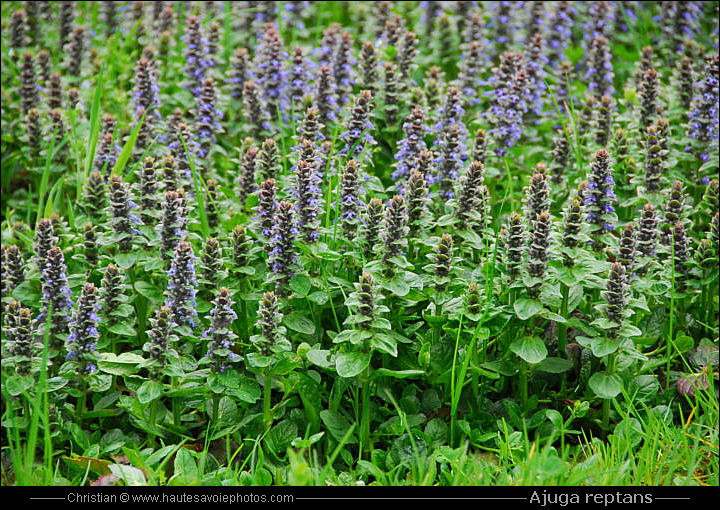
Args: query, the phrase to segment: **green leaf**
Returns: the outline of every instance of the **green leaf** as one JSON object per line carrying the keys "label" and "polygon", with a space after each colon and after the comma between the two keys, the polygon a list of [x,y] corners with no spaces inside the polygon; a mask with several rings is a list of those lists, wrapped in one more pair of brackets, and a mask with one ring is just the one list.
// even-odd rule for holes
{"label": "green leaf", "polygon": [[129,252],[127,253],[117,253],[115,256],[115,260],[117,264],[120,269],[126,270],[132,267],[135,263],[137,259],[137,252]]}
{"label": "green leaf", "polygon": [[123,353],[118,356],[112,353],[100,353],[101,358],[98,362],[98,367],[100,371],[114,375],[130,375],[135,373],[139,370],[138,366],[145,361],[141,356],[131,353]]}
{"label": "green leaf", "polygon": [[625,324],[627,325],[623,326],[618,335],[621,337],[627,338],[641,336],[642,334],[640,329],[630,324]]}
{"label": "green leaf", "polygon": [[681,333],[676,336],[674,343],[674,347],[680,352],[685,352],[694,347],[694,339],[686,334]]}
{"label": "green leaf", "polygon": [[375,379],[381,377],[390,377],[400,379],[411,378],[415,377],[419,378],[426,373],[422,370],[402,370],[400,371],[383,368],[380,368],[373,371],[371,379]]}
{"label": "green leaf", "polygon": [[589,379],[588,384],[590,388],[599,398],[606,399],[612,399],[622,392],[622,382],[619,376],[614,374],[610,375],[600,372],[596,373]]}
{"label": "green leaf", "polygon": [[351,352],[349,353],[338,353],[335,360],[337,373],[342,377],[347,378],[354,377],[364,371],[370,363],[371,357],[371,353]]}
{"label": "green leaf", "polygon": [[538,313],[543,307],[542,303],[538,300],[521,297],[515,301],[514,305],[514,309],[517,316],[520,320],[526,320],[532,317]]}
{"label": "green leaf", "polygon": [[334,367],[334,359],[330,355],[330,350],[321,350],[313,349],[307,352],[307,359],[312,363],[319,366],[324,368],[331,369]]}
{"label": "green leaf", "polygon": [[162,395],[163,385],[157,381],[151,380],[147,380],[139,387],[136,393],[140,403],[146,404],[160,397]]}
{"label": "green leaf", "polygon": [[192,485],[200,483],[200,476],[195,459],[194,458],[189,450],[185,448],[181,448],[176,454],[174,462],[174,472],[175,474],[172,479],[173,485]]}
{"label": "green leaf", "polygon": [[289,285],[292,290],[296,293],[301,296],[307,296],[311,288],[311,283],[308,277],[301,275],[299,275],[292,278]]}
{"label": "green leaf", "polygon": [[383,288],[400,297],[406,296],[410,291],[410,287],[400,275],[396,275],[392,280],[382,280],[381,284]]}
{"label": "green leaf", "polygon": [[376,333],[371,340],[371,344],[372,348],[388,354],[396,358],[398,354],[397,347],[397,340],[389,335],[381,333]]}
{"label": "green leaf", "polygon": [[234,394],[241,400],[253,404],[261,397],[261,389],[258,383],[253,379],[245,377],[242,380],[239,387]]}
{"label": "green leaf", "polygon": [[308,299],[313,302],[321,306],[325,304],[329,300],[328,294],[324,291],[314,291],[308,295]]}
{"label": "green leaf", "polygon": [[510,363],[506,361],[494,361],[490,362],[482,363],[482,367],[488,370],[495,372],[504,376],[509,377],[513,376],[517,373],[518,369],[516,364]]}
{"label": "green leaf", "polygon": [[35,383],[33,377],[29,376],[15,376],[13,377],[9,377],[6,383],[5,383],[9,394],[14,397],[19,395],[31,388]]}
{"label": "green leaf", "polygon": [[292,421],[284,420],[271,428],[265,438],[265,443],[272,453],[279,458],[284,455],[287,448],[291,445],[293,440],[297,438],[298,434],[298,428]]}
{"label": "green leaf", "polygon": [[559,358],[551,357],[552,358],[547,358],[540,362],[535,369],[543,372],[557,374],[565,372],[569,370],[573,367],[573,362],[569,360],[563,358]]}
{"label": "green leaf", "polygon": [[218,375],[219,380],[221,381],[223,385],[229,388],[238,388],[240,383],[240,377],[239,373],[235,370],[227,370]]}
{"label": "green leaf", "polygon": [[602,336],[593,338],[590,343],[590,347],[593,353],[596,357],[601,358],[610,354],[614,353],[619,347],[619,341]]}
{"label": "green leaf", "polygon": [[143,280],[138,280],[140,281],[135,282],[134,289],[141,295],[154,302],[163,302],[163,294],[162,290],[155,286]]}
{"label": "green leaf", "polygon": [[583,295],[583,289],[582,285],[573,285],[569,288],[568,295],[568,314],[573,312],[581,302]]}
{"label": "green leaf", "polygon": [[544,309],[538,314],[542,317],[549,320],[559,323],[566,324],[567,320],[563,317],[549,310],[545,309]]}
{"label": "green leaf", "polygon": [[122,480],[126,486],[147,486],[147,481],[144,472],[138,468],[130,465],[114,463],[108,466],[113,475]]}
{"label": "green leaf", "polygon": [[129,325],[125,323],[118,323],[108,328],[109,332],[117,334],[117,335],[133,337],[137,334],[134,328]]}
{"label": "green leaf", "polygon": [[38,288],[33,286],[33,282],[30,280],[26,280],[21,283],[13,290],[12,295],[19,303],[34,303],[40,301],[41,294]]}
{"label": "green leaf", "polygon": [[[340,415],[332,410],[324,410],[320,412],[320,418],[330,434],[336,441],[341,441],[351,427],[351,424]],[[357,440],[354,433],[346,440],[346,444],[355,444]]]}
{"label": "green leaf", "polygon": [[112,175],[118,175],[122,173],[127,163],[131,156],[142,125],[147,112],[145,112],[139,120],[137,125],[131,133],[126,142],[111,172]]}
{"label": "green leaf", "polygon": [[547,357],[548,353],[547,349],[543,341],[537,337],[524,337],[524,338],[517,340],[510,345],[510,350],[513,352],[526,362],[533,364],[541,362]]}
{"label": "green leaf", "polygon": [[283,318],[283,323],[290,329],[297,332],[311,335],[315,333],[315,323],[309,319],[304,315],[299,312],[293,312]]}

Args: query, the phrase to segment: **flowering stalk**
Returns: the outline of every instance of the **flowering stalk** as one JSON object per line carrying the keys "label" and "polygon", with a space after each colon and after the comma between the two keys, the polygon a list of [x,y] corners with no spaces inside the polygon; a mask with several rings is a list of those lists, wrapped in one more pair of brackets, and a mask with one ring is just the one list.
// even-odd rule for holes
{"label": "flowering stalk", "polygon": [[243,100],[245,108],[245,118],[252,127],[252,132],[255,139],[260,140],[263,134],[271,130],[269,119],[266,108],[260,95],[260,89],[255,81],[245,81],[243,91]]}
{"label": "flowering stalk", "polygon": [[201,256],[201,260],[203,272],[203,278],[208,286],[210,288],[214,288],[217,284],[221,276],[220,273],[222,271],[223,263],[222,255],[219,242],[216,238],[211,237],[207,239]]}
{"label": "flowering stalk", "polygon": [[155,121],[159,119],[160,113],[156,110],[160,106],[159,93],[159,88],[157,82],[157,75],[153,61],[143,57],[138,60],[135,70],[134,84],[132,102],[135,109],[135,114],[138,119],[144,114],[144,118],[140,130],[136,144],[138,148],[144,149],[150,141]]}
{"label": "flowering stalk", "polygon": [[689,136],[698,141],[703,148],[700,156],[705,162],[709,158],[707,151],[713,147],[717,147],[719,112],[720,61],[718,53],[707,58],[703,78],[699,83],[698,92],[693,101],[689,115]]}
{"label": "flowering stalk", "polygon": [[645,257],[654,258],[656,248],[658,233],[657,225],[658,221],[654,207],[649,202],[644,205],[640,218],[637,220],[638,226],[636,237],[636,249]]}
{"label": "flowering stalk", "polygon": [[344,141],[344,148],[339,151],[339,153],[358,160],[362,163],[366,145],[373,145],[375,141],[371,133],[375,129],[370,120],[370,114],[372,106],[372,96],[370,90],[363,90],[356,98],[347,125],[347,130],[339,135],[340,140]]}
{"label": "flowering stalk", "polygon": [[243,209],[248,196],[249,196],[255,191],[256,183],[255,181],[258,151],[255,147],[248,147],[245,151],[240,171],[238,174],[236,193],[240,204]]}
{"label": "flowering stalk", "polygon": [[293,194],[296,200],[296,208],[299,228],[302,233],[304,241],[308,243],[312,243],[317,241],[319,236],[319,218],[322,207],[322,196],[321,181],[314,168],[308,161],[300,160],[295,170],[295,182]]}
{"label": "flowering stalk", "polygon": [[358,218],[358,210],[361,203],[358,193],[359,166],[357,160],[351,159],[347,161],[340,178],[339,207],[339,213],[345,238],[349,240],[353,240],[357,232]]}
{"label": "flowering stalk", "polygon": [[394,274],[394,270],[390,265],[392,259],[401,255],[403,249],[407,244],[406,236],[409,230],[407,226],[407,212],[404,197],[401,195],[394,195],[388,204],[385,218],[384,247],[382,262],[386,267],[386,275],[391,276]]}
{"label": "flowering stalk", "polygon": [[525,189],[525,198],[524,200],[526,209],[525,213],[529,224],[532,225],[543,211],[549,210],[550,206],[550,191],[548,183],[547,168],[541,161],[536,166],[532,176],[528,185]]}
{"label": "flowering stalk", "polygon": [[243,99],[244,84],[252,78],[252,74],[250,68],[250,56],[247,48],[237,48],[230,60],[231,67],[228,73],[228,82],[231,86],[231,90],[230,94],[233,98],[241,100]]}
{"label": "flowering stalk", "polygon": [[28,308],[24,307],[17,301],[13,300],[8,305],[7,310],[3,313],[5,323],[3,329],[5,340],[3,344],[3,367],[12,366],[18,375],[26,375],[31,372],[34,360],[38,358],[37,353],[38,342],[34,338],[35,326],[32,319],[32,311]]}
{"label": "flowering stalk", "polygon": [[428,211],[428,186],[422,173],[418,171],[412,171],[407,182],[405,190],[406,201],[408,209],[408,223],[410,231],[410,238],[415,237],[421,225],[426,222],[423,221]]}
{"label": "flowering stalk", "polygon": [[276,179],[278,171],[281,165],[280,162],[280,154],[277,144],[274,139],[268,137],[262,144],[257,156],[256,166],[257,168],[256,172],[261,180]]}
{"label": "flowering stalk", "polygon": [[677,90],[683,111],[689,111],[693,99],[694,93],[693,87],[694,81],[694,74],[692,64],[692,59],[685,55],[681,57],[681,58],[678,64]]}
{"label": "flowering stalk", "polygon": [[440,148],[440,153],[436,161],[438,174],[436,180],[444,198],[451,198],[453,195],[453,183],[458,179],[463,163],[467,156],[462,145],[462,129],[457,124],[453,124],[446,129]]}
{"label": "flowering stalk", "polygon": [[41,274],[42,292],[42,311],[38,319],[38,323],[43,323],[52,306],[51,327],[51,338],[55,340],[57,336],[68,332],[69,316],[73,308],[73,304],[67,278],[67,268],[62,250],[57,246],[53,246],[47,253]]}
{"label": "flowering stalk", "polygon": [[353,67],[356,62],[352,54],[352,50],[353,42],[350,33],[343,31],[337,37],[337,41],[332,65],[338,99],[338,101],[341,106],[349,101],[349,96],[354,82]]}
{"label": "flowering stalk", "polygon": [[66,49],[67,53],[67,58],[66,67],[70,75],[77,77],[80,75],[85,45],[85,29],[81,26],[77,26],[72,33],[71,37]]}
{"label": "flowering stalk", "polygon": [[552,224],[550,215],[548,211],[542,211],[532,223],[532,228],[528,253],[527,271],[530,277],[530,282],[528,282],[528,292],[529,296],[534,298],[539,295],[541,285],[545,275],[547,263],[549,257],[548,252]]}
{"label": "flowering stalk", "polygon": [[334,121],[338,118],[336,114],[338,101],[335,89],[335,80],[333,74],[332,68],[328,66],[323,65],[318,69],[318,74],[315,81],[316,87],[313,103],[317,106],[320,116],[320,121],[327,125],[328,122]]}
{"label": "flowering stalk", "polygon": [[195,258],[192,247],[187,241],[180,241],[177,245],[171,267],[167,272],[169,280],[165,294],[166,298],[165,305],[170,308],[172,321],[179,326],[187,324],[191,327],[196,327],[197,310],[196,293],[197,282],[195,275]]}
{"label": "flowering stalk", "polygon": [[278,190],[276,186],[276,182],[273,178],[269,178],[261,184],[258,194],[259,199],[258,204],[255,209],[257,216],[259,227],[264,240],[264,247],[266,252],[271,252],[273,247],[272,241],[274,220],[277,204],[276,198]]}
{"label": "flowering stalk", "polygon": [[183,38],[185,42],[184,63],[185,61],[185,73],[187,80],[187,87],[193,96],[197,96],[201,88],[205,73],[209,65],[206,53],[206,42],[201,30],[200,21],[197,16],[190,16],[185,20],[186,28],[186,32]]}
{"label": "flowering stalk", "polygon": [[116,175],[112,175],[109,182],[110,196],[110,206],[109,204],[110,216],[109,223],[115,235],[114,239],[118,244],[120,252],[128,252],[131,247],[132,241],[135,235],[142,235],[132,224],[142,224],[140,218],[133,214],[131,210],[137,208],[137,204],[130,200],[130,187],[128,183],[123,182],[121,178]]}
{"label": "flowering stalk", "polygon": [[210,76],[203,80],[196,105],[197,109],[195,121],[194,130],[197,136],[198,144],[197,156],[200,161],[205,160],[208,156],[214,145],[216,140],[216,134],[222,131],[219,121],[223,116],[222,112],[217,108],[217,102],[215,82]]}
{"label": "flowering stalk", "polygon": [[149,156],[144,159],[140,172],[140,181],[137,187],[137,193],[140,198],[140,218],[144,225],[153,226],[157,220],[156,215],[157,193],[159,188],[156,175],[156,160]]}
{"label": "flowering stalk", "polygon": [[383,110],[385,118],[385,122],[386,126],[393,128],[396,123],[399,110],[399,80],[396,71],[396,66],[390,62],[385,62],[383,66],[384,73],[383,76]]}
{"label": "flowering stalk", "polygon": [[487,189],[484,183],[484,165],[478,161],[473,161],[470,166],[465,177],[457,202],[457,215],[460,220],[460,226],[461,230],[466,230],[468,226],[477,227],[484,230],[487,219],[487,212],[489,199]]}
{"label": "flowering stalk", "polygon": [[435,277],[434,281],[436,294],[441,294],[445,291],[446,287],[450,280],[449,276],[453,259],[453,237],[449,234],[444,232],[438,244],[437,251],[429,256],[434,263],[431,267]]}
{"label": "flowering stalk", "polygon": [[475,132],[475,136],[473,149],[471,159],[472,157],[472,161],[478,161],[485,164],[486,160],[487,144],[488,144],[487,135],[486,131],[481,128]]}
{"label": "flowering stalk", "polygon": [[118,267],[114,264],[110,263],[106,268],[102,279],[100,296],[101,300],[101,307],[106,322],[110,326],[118,322],[119,318],[116,314],[124,300],[123,294],[125,287],[123,283],[123,276]]}
{"label": "flowering stalk", "polygon": [[21,98],[21,110],[23,114],[27,114],[32,109],[39,105],[39,86],[35,72],[34,61],[30,52],[24,52],[23,57],[20,75],[20,87],[19,91]]}
{"label": "flowering stalk", "polygon": [[365,213],[361,230],[363,252],[365,259],[369,259],[375,254],[375,246],[380,238],[380,233],[385,217],[385,211],[381,200],[377,198],[372,198],[368,204]]}
{"label": "flowering stalk", "polygon": [[301,46],[294,46],[292,57],[289,63],[290,69],[288,79],[288,96],[296,119],[299,115],[297,114],[301,111],[302,101],[311,78],[310,73],[311,62],[307,59]]}
{"label": "flowering stalk", "polygon": [[687,207],[685,204],[685,188],[680,180],[674,181],[671,189],[667,195],[664,207],[664,221],[660,228],[661,232],[660,238],[662,244],[669,247],[672,242],[672,232],[677,222],[683,223],[685,214]]}
{"label": "flowering stalk", "polygon": [[98,260],[98,251],[96,230],[92,222],[86,222],[83,227],[83,251],[82,255],[87,263],[92,267],[96,265]]}
{"label": "flowering stalk", "polygon": [[[532,111],[535,116],[539,117],[543,114],[544,98],[546,89],[545,80],[546,74],[544,67],[548,63],[548,59],[543,55],[543,39],[540,33],[536,33],[530,37],[525,46],[525,67],[527,71],[528,79],[528,85],[526,90],[528,109]],[[540,5],[537,1],[534,5]]]}
{"label": "flowering stalk", "polygon": [[444,86],[445,82],[444,78],[445,74],[438,66],[431,66],[427,72],[424,81],[424,89],[426,97],[426,101],[429,109],[432,113],[440,103],[440,98],[443,97],[442,90]]}
{"label": "flowering stalk", "polygon": [[392,172],[392,177],[394,181],[405,179],[416,165],[416,161],[421,151],[427,149],[424,139],[425,132],[424,121],[424,111],[422,107],[417,106],[412,109],[410,114],[406,119],[403,125],[404,137],[398,144],[398,148],[395,156],[396,164],[396,169]]}
{"label": "flowering stalk", "polygon": [[229,362],[234,362],[240,359],[232,350],[235,344],[236,335],[231,328],[233,321],[237,319],[237,315],[233,309],[233,300],[229,290],[225,287],[221,287],[217,297],[213,302],[214,306],[210,313],[210,320],[211,324],[210,328],[203,333],[203,337],[209,337],[208,350],[205,355],[210,361],[212,372],[216,374],[225,372],[229,367]]}
{"label": "flowering stalk", "polygon": [[143,350],[148,353],[150,359],[154,361],[156,366],[150,372],[151,377],[156,380],[160,380],[162,376],[162,372],[168,363],[169,359],[173,357],[177,357],[177,353],[172,349],[173,344],[177,341],[177,336],[173,334],[172,310],[167,306],[162,306],[156,310],[155,317],[149,319],[151,328],[147,333],[149,341],[143,346]]}
{"label": "flowering stalk", "polygon": [[2,297],[9,296],[17,286],[24,281],[24,263],[22,253],[17,245],[2,246]]}
{"label": "flowering stalk", "polygon": [[601,147],[606,147],[608,143],[612,126],[612,121],[614,109],[614,102],[611,96],[604,95],[600,99],[597,112],[595,136],[596,143]]}
{"label": "flowering stalk", "polygon": [[318,109],[315,105],[311,104],[306,109],[301,123],[298,127],[298,136],[302,139],[306,139],[315,145],[323,136],[321,132],[324,126],[320,122],[320,114]]}
{"label": "flowering stalk", "polygon": [[277,26],[272,23],[266,23],[256,51],[254,75],[255,81],[261,90],[269,119],[277,119],[280,102],[286,86],[285,73],[283,69],[283,62],[287,56],[282,50],[282,41]]}
{"label": "flowering stalk", "polygon": [[51,220],[47,218],[43,218],[38,221],[35,234],[35,242],[33,246],[34,254],[34,259],[41,273],[44,269],[48,254],[51,248],[59,244],[59,238],[55,233],[53,224]]}
{"label": "flowering stalk", "polygon": [[514,281],[518,275],[525,243],[525,234],[522,217],[518,213],[514,212],[509,216],[507,231],[506,254],[506,269],[511,281]]}
{"label": "flowering stalk", "polygon": [[162,258],[167,261],[171,259],[176,249],[178,244],[185,236],[184,229],[188,220],[185,215],[186,201],[185,191],[181,188],[174,191],[167,191],[165,194],[159,223],[157,228],[160,242],[160,250]]}
{"label": "flowering stalk", "polygon": [[658,100],[658,93],[659,79],[657,71],[651,68],[643,73],[639,88],[640,101],[640,124],[643,129],[646,129],[654,119],[657,114],[658,108],[657,102]]}
{"label": "flowering stalk", "polygon": [[663,151],[658,137],[656,127],[651,125],[646,129],[647,137],[645,152],[644,183],[645,189],[648,193],[656,193],[660,191],[662,187],[663,176],[665,172]]}
{"label": "flowering stalk", "polygon": [[588,68],[586,74],[588,81],[588,89],[594,93],[598,99],[605,95],[612,96],[615,91],[613,84],[614,74],[611,59],[609,44],[604,35],[599,35],[592,40],[588,60]]}
{"label": "flowering stalk", "polygon": [[407,31],[404,35],[401,42],[396,56],[396,60],[400,77],[403,82],[406,82],[414,68],[414,60],[416,53],[417,38],[415,32]]}
{"label": "flowering stalk", "polygon": [[278,205],[273,230],[273,248],[269,254],[268,262],[269,268],[274,274],[270,279],[276,281],[276,293],[282,295],[287,292],[288,285],[290,280],[293,275],[293,267],[297,262],[297,256],[293,244],[298,231],[293,220],[293,204],[287,201],[281,201]]}
{"label": "flowering stalk", "polygon": [[100,337],[98,329],[100,319],[97,313],[99,309],[97,288],[92,282],[86,283],[78,300],[72,321],[69,326],[70,332],[66,340],[65,348],[68,352],[67,358],[74,367],[79,377],[83,377],[97,371],[97,363],[99,358],[95,350],[98,341]]}
{"label": "flowering stalk", "polygon": [[617,220],[612,203],[617,200],[614,190],[613,170],[610,166],[610,156],[606,149],[599,149],[594,155],[591,172],[588,176],[587,190],[584,203],[587,211],[587,218],[593,225],[593,234],[595,238],[613,229]]}
{"label": "flowering stalk", "polygon": [[360,82],[361,90],[369,90],[374,96],[377,90],[378,72],[378,56],[374,45],[372,41],[369,40],[363,43],[360,54],[360,61],[359,65],[360,71]]}

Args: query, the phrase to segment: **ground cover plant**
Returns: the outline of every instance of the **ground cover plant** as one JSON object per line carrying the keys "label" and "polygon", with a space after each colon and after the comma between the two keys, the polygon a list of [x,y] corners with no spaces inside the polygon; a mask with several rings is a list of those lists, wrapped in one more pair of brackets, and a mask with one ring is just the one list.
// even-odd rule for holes
{"label": "ground cover plant", "polygon": [[380,2],[2,2],[2,483],[22,485],[222,485],[718,484],[718,2]]}

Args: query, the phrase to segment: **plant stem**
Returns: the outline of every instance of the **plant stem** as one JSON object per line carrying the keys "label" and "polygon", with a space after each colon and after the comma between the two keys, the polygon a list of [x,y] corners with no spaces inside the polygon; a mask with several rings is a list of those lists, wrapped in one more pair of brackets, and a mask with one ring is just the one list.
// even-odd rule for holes
{"label": "plant stem", "polygon": [[[179,427],[181,424],[180,407],[177,402],[177,398],[172,397],[172,405],[173,421],[174,425]],[[171,377],[171,384],[174,390],[178,389],[178,377]]]}
{"label": "plant stem", "polygon": [[[609,422],[610,404],[612,399],[604,399],[603,404],[603,416],[602,429],[607,430],[609,426]],[[615,361],[617,352],[616,352],[609,355],[606,369],[606,373],[608,376],[612,376],[615,366]]]}
{"label": "plant stem", "polygon": [[77,413],[80,427],[82,428],[83,423],[83,419],[85,412],[86,407],[87,391],[87,382],[85,377],[81,377],[82,385],[82,394],[78,403],[77,408]]}
{"label": "plant stem", "polygon": [[370,366],[368,365],[363,376],[362,385],[362,410],[361,419],[362,423],[361,440],[361,447],[360,456],[362,459],[362,451],[365,450],[369,454],[372,450],[370,446],[370,391],[369,387],[370,373]]}
{"label": "plant stem", "polygon": [[[156,423],[157,417],[158,399],[156,399],[151,402],[150,413],[150,425],[154,427]],[[156,437],[155,434],[150,433],[149,438],[148,437],[150,445],[154,445]]]}
{"label": "plant stem", "polygon": [[527,373],[528,367],[526,362],[522,359],[520,370],[520,382],[521,400],[523,411],[524,412],[527,404],[528,398],[528,384]]}
{"label": "plant stem", "polygon": [[271,398],[272,375],[268,369],[265,374],[264,388],[263,407],[263,415],[265,426],[269,428],[272,423]]}
{"label": "plant stem", "polygon": [[[564,355],[567,339],[567,327],[566,323],[560,323],[559,326],[559,330],[558,345],[560,356]],[[562,301],[560,311],[560,315],[567,320],[568,306],[569,287],[561,282]]]}

